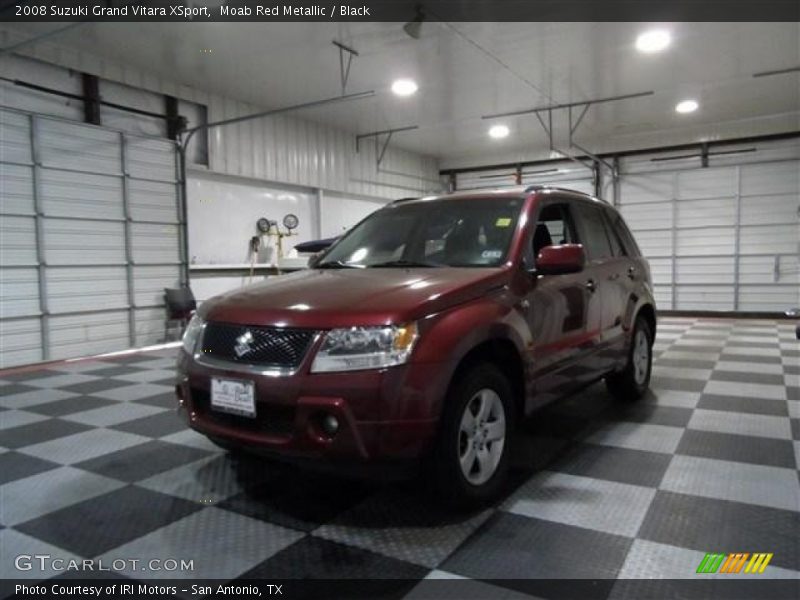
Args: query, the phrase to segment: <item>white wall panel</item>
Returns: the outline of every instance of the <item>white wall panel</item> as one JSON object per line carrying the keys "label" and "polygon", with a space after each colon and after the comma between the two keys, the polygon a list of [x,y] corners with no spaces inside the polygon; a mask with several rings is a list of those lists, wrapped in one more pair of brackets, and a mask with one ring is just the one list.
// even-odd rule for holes
{"label": "white wall panel", "polygon": [[7,164],[0,162],[0,213],[23,215],[31,215],[35,214],[33,187],[33,167]]}
{"label": "white wall panel", "polygon": [[128,307],[126,272],[124,267],[64,267],[46,270],[48,309],[53,313],[78,312]]}
{"label": "white wall panel", "polygon": [[[134,310],[134,342],[135,346],[140,347],[152,345],[163,342],[165,338],[165,323],[166,313],[164,307],[154,307]],[[174,323],[170,331],[173,339],[178,339],[179,333],[176,328]]]}
{"label": "white wall panel", "polygon": [[647,202],[649,203],[634,204],[630,205],[626,204],[621,204],[621,211],[629,227],[635,231],[657,230],[671,229],[673,226],[673,206],[671,202]]}
{"label": "white wall panel", "polygon": [[34,316],[40,314],[39,286],[38,281],[38,270],[34,268],[22,268],[8,269],[0,272],[0,318],[9,318],[25,316]]}
{"label": "white wall panel", "polygon": [[677,182],[678,186],[678,197],[682,199],[690,199],[732,197],[737,193],[738,182],[735,168],[703,168],[679,173]]}
{"label": "white wall panel", "polygon": [[748,225],[781,224],[790,223],[797,218],[798,207],[800,206],[800,193],[787,193],[778,195],[747,196],[742,198],[741,217],[741,224]]}
{"label": "white wall panel", "polygon": [[339,195],[325,194],[322,202],[321,233],[322,238],[339,236],[368,215],[384,206],[387,202],[363,199],[349,198]]}
{"label": "white wall panel", "polygon": [[3,341],[0,345],[0,369],[16,365],[32,363],[43,360],[41,341],[41,321],[37,318],[26,318],[0,322],[0,337]]}
{"label": "white wall panel", "polygon": [[[189,255],[196,264],[244,263],[250,261],[248,244],[251,237],[257,234],[256,223],[259,218],[264,217],[281,222],[285,214],[292,213],[300,219],[296,235],[284,240],[285,252],[297,243],[314,239],[313,213],[317,195],[310,190],[235,178],[225,177],[212,174],[192,173],[187,185]],[[262,253],[257,262],[270,262],[267,251]],[[264,235],[263,242],[271,247],[275,242]]]}
{"label": "white wall panel", "polygon": [[96,219],[124,219],[122,196],[122,179],[119,177],[59,170],[55,169],[41,169],[40,174],[40,187],[43,212],[47,217],[76,217]]}
{"label": "white wall panel", "polygon": [[669,285],[654,285],[653,292],[657,308],[660,310],[673,310],[672,301],[672,284]]}
{"label": "white wall panel", "polygon": [[44,219],[44,235],[47,241],[45,247],[45,258],[48,265],[76,265],[122,263],[126,261],[124,246],[124,224],[120,222],[87,221],[59,219]]}
{"label": "white wall panel", "polygon": [[633,230],[636,240],[644,256],[649,257],[666,257],[671,256],[673,249],[672,236],[672,232],[668,230],[654,230],[638,232]]}
{"label": "white wall panel", "polygon": [[766,288],[770,284],[777,283],[793,285],[800,285],[800,259],[796,254],[779,256],[770,255],[750,256],[740,256],[739,261],[739,276],[741,284],[766,284]]}
{"label": "white wall panel", "polygon": [[734,310],[734,299],[735,297],[734,286],[691,286],[675,285],[676,301],[675,310],[698,310],[729,311]]}
{"label": "white wall panel", "polygon": [[800,250],[800,222],[795,218],[795,224],[760,226],[741,227],[740,238],[740,253],[745,254],[766,254],[770,255],[783,254],[797,254]]}
{"label": "white wall panel", "polygon": [[175,144],[166,140],[126,136],[126,154],[128,174],[132,177],[169,182],[173,182],[177,180]]}
{"label": "white wall panel", "polygon": [[742,167],[742,194],[749,196],[760,196],[782,194],[790,194],[796,197],[800,188],[800,174],[797,161],[784,161],[782,162],[748,165]]}
{"label": "white wall panel", "polygon": [[0,110],[0,162],[32,164],[30,117],[24,114],[11,111]]}
{"label": "white wall panel", "polygon": [[134,179],[130,179],[128,186],[130,211],[132,219],[144,221],[156,221],[170,223],[179,223],[179,211],[176,184],[172,183]]}
{"label": "white wall panel", "polygon": [[677,258],[675,262],[675,282],[679,284],[733,284],[735,277],[735,263],[734,256],[728,257],[690,258]]}
{"label": "white wall panel", "polygon": [[775,307],[794,308],[800,306],[800,287],[796,286],[783,286],[779,287],[771,286],[755,286],[745,285],[740,287],[739,301],[740,309],[744,311],[775,312]]}
{"label": "white wall panel", "polygon": [[122,349],[129,346],[128,335],[128,314],[126,310],[80,315],[57,315],[49,318],[50,355],[51,359],[58,359],[93,355]]}
{"label": "white wall panel", "polygon": [[134,304],[138,307],[150,307],[163,304],[165,288],[177,288],[180,284],[180,272],[179,265],[173,266],[137,266],[133,268],[134,278]]}
{"label": "white wall panel", "polygon": [[133,222],[131,226],[133,257],[134,264],[159,263],[180,263],[179,246],[179,229],[178,225],[139,223]]}
{"label": "white wall panel", "polygon": [[704,227],[720,227],[731,228],[735,226],[736,216],[736,197],[728,197],[703,200],[687,200],[681,199],[676,202],[677,214],[677,220],[676,227],[681,228]]}
{"label": "white wall panel", "polygon": [[121,174],[121,146],[119,133],[98,127],[71,123],[64,121],[43,118],[38,120],[40,160],[43,166],[107,174]]}
{"label": "white wall panel", "polygon": [[34,217],[21,217],[0,215],[0,265],[37,265],[36,241],[36,223]]}
{"label": "white wall panel", "polygon": [[[622,206],[639,203],[663,202],[672,198],[675,186],[675,176],[671,173],[626,174],[620,183],[621,202]],[[626,163],[626,169],[630,169],[630,163]]]}
{"label": "white wall panel", "polygon": [[654,258],[649,260],[651,275],[654,285],[671,285],[672,279],[672,260],[663,258]]}

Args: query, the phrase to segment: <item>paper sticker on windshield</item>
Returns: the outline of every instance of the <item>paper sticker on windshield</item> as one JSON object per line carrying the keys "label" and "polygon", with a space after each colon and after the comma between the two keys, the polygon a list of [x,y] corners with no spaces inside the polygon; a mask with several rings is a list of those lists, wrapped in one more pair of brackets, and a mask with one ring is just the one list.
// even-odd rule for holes
{"label": "paper sticker on windshield", "polygon": [[510,226],[512,219],[510,218],[504,218],[502,217],[497,219],[495,223],[496,227],[506,227]]}
{"label": "paper sticker on windshield", "polygon": [[497,259],[502,257],[502,250],[485,250],[481,253],[482,258],[491,259]]}

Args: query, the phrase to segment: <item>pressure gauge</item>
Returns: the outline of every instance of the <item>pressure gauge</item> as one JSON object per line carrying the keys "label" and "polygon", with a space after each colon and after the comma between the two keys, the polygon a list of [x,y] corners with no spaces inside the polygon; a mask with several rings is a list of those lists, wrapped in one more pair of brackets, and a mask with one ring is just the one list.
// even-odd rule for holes
{"label": "pressure gauge", "polygon": [[288,230],[292,230],[298,227],[299,221],[296,215],[290,213],[284,216],[283,220],[283,224]]}
{"label": "pressure gauge", "polygon": [[260,218],[257,222],[257,227],[258,231],[265,234],[271,229],[272,223],[269,219],[265,218]]}

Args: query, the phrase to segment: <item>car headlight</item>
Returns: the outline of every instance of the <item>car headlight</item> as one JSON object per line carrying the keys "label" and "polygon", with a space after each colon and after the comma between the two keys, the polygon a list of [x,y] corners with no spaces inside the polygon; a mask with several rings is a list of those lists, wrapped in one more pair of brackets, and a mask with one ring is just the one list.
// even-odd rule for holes
{"label": "car headlight", "polygon": [[194,354],[197,345],[201,336],[205,322],[199,315],[195,314],[192,317],[187,326],[182,339],[184,351],[191,355]]}
{"label": "car headlight", "polygon": [[413,323],[399,326],[357,327],[330,330],[327,334],[324,341],[315,358],[311,368],[311,372],[332,372],[383,368],[398,365],[407,362],[418,336],[417,325]]}

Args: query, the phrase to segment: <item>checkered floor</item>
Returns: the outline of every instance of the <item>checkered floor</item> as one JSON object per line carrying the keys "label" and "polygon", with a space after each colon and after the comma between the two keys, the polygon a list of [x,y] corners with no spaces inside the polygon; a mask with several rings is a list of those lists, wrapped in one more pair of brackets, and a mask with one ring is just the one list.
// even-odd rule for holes
{"label": "checkered floor", "polygon": [[[791,322],[665,318],[660,321],[651,394],[642,404],[624,406],[611,402],[601,384],[539,413],[527,422],[513,455],[513,482],[505,499],[494,508],[469,514],[449,514],[429,503],[417,482],[387,485],[353,483],[230,457],[184,426],[175,415],[172,388],[173,350],[57,366],[0,378],[0,578],[49,577],[57,572],[15,571],[12,558],[19,554],[49,554],[58,558],[193,559],[195,571],[169,575],[210,578],[461,578],[485,580],[478,595],[510,597],[502,579],[519,591],[525,580],[540,578],[608,579],[691,578],[705,552],[773,552],[774,558],[762,577],[799,578],[800,572],[800,347]],[[124,574],[140,579],[164,575],[147,571]],[[611,585],[610,596],[625,595]]]}

